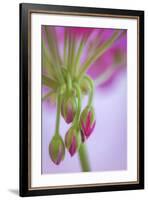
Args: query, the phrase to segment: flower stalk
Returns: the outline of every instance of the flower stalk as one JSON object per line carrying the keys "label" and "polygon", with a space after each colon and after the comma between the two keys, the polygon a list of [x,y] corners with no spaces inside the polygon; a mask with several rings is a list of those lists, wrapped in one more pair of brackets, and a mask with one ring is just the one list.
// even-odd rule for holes
{"label": "flower stalk", "polygon": [[80,145],[79,152],[79,158],[81,165],[82,170],[83,172],[87,172],[91,171],[90,164],[88,159],[88,155],[86,145],[87,144],[83,143]]}
{"label": "flower stalk", "polygon": [[91,78],[87,76],[85,76],[84,79],[87,80],[87,81],[89,85],[89,91],[90,91],[88,103],[89,104],[87,104],[89,108],[92,104],[94,93],[94,84]]}
{"label": "flower stalk", "polygon": [[58,94],[57,103],[57,111],[56,118],[56,122],[55,135],[59,134],[60,120],[60,116],[61,102],[61,94]]}
{"label": "flower stalk", "polygon": [[115,31],[111,38],[110,38],[103,44],[98,48],[92,56],[88,58],[82,67],[82,68],[78,76],[78,79],[81,79],[85,73],[86,71],[93,62],[95,62],[95,60],[99,58],[113,43],[119,36],[119,31],[117,31],[119,30]]}
{"label": "flower stalk", "polygon": [[81,109],[81,91],[78,84],[76,83],[74,83],[74,87],[75,87],[78,99],[78,104],[76,116],[73,123],[74,126],[78,127],[79,126],[78,122],[79,124],[79,120]]}
{"label": "flower stalk", "polygon": [[59,133],[60,121],[61,105],[61,101],[62,95],[64,93],[65,89],[65,85],[63,85],[56,91],[58,91],[57,98],[57,108],[56,119],[55,134],[56,135],[60,134]]}

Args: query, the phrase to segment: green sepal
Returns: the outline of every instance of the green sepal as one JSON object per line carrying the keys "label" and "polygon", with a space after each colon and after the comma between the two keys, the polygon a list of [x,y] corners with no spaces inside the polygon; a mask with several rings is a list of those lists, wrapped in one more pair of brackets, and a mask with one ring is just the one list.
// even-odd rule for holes
{"label": "green sepal", "polygon": [[89,93],[90,87],[87,80],[86,79],[82,79],[80,82],[80,88],[83,94],[85,95]]}
{"label": "green sepal", "polygon": [[81,115],[80,120],[86,122],[87,117],[89,112],[91,112],[91,123],[93,123],[95,119],[95,115],[94,108],[91,106],[86,106],[84,110],[82,111]]}
{"label": "green sepal", "polygon": [[65,155],[65,146],[63,140],[60,135],[56,134],[58,135],[53,136],[52,141],[51,139],[51,143],[53,148],[52,155],[54,160],[57,160],[59,152],[60,145],[62,145],[62,152],[63,150],[62,155],[62,161],[64,159]]}
{"label": "green sepal", "polygon": [[80,146],[81,142],[81,137],[79,129],[75,127],[71,127],[68,132],[67,138],[65,138],[66,140],[65,144],[67,149],[69,149],[71,145],[72,141],[72,137],[75,136],[76,139],[77,149],[78,150]]}

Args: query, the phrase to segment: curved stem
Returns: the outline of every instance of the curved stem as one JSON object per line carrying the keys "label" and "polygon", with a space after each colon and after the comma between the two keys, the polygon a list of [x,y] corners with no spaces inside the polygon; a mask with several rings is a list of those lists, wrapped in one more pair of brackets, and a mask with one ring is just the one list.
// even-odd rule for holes
{"label": "curved stem", "polygon": [[72,82],[71,77],[68,71],[67,76],[67,82],[68,92],[70,92],[72,88]]}
{"label": "curved stem", "polygon": [[[90,171],[90,167],[88,159],[87,151],[86,146],[83,142],[80,146],[79,150],[78,154],[79,152],[79,158],[81,165],[82,170],[83,172]],[[76,83],[74,83],[74,87],[76,88],[78,99],[78,107],[74,122],[74,126],[75,124],[76,126],[79,124],[79,120],[81,109],[81,91],[79,85]]]}
{"label": "curved stem", "polygon": [[90,77],[86,76],[84,78],[88,81],[90,88],[90,93],[88,102],[88,106],[91,106],[93,98],[94,92],[94,85],[93,81]]}
{"label": "curved stem", "polygon": [[76,56],[75,57],[75,61],[74,66],[75,64],[75,69],[74,74],[77,74],[78,69],[78,65],[80,61],[80,56],[81,58],[82,51],[84,47],[85,41],[84,37],[83,39],[81,39],[77,52]]}
{"label": "curved stem", "polygon": [[110,48],[113,43],[118,39],[119,35],[119,31],[117,31],[119,30],[115,31],[113,35],[105,42],[98,48],[96,50],[92,56],[88,58],[82,67],[80,72],[78,76],[79,80],[84,75],[86,71],[92,63],[96,61],[104,52],[106,52],[107,49]]}
{"label": "curved stem", "polygon": [[61,70],[60,65],[61,67],[60,59],[58,55],[58,51],[56,41],[56,35],[55,35],[53,30],[50,28],[46,26],[45,27],[45,32],[48,45],[49,51],[50,49],[50,54],[48,54],[52,60],[53,62],[54,69],[56,73],[59,80],[63,83],[64,81]]}
{"label": "curved stem", "polygon": [[78,98],[78,106],[76,114],[74,121],[74,123],[72,124],[76,125],[78,123],[80,115],[81,109],[81,91],[79,85],[76,83],[74,83],[74,87],[76,88],[76,90]]}
{"label": "curved stem", "polygon": [[56,120],[55,135],[59,135],[60,120],[60,116],[61,106],[61,95],[64,93],[65,89],[65,84],[64,84],[58,89],[57,94],[58,92],[57,103],[57,107]]}
{"label": "curved stem", "polygon": [[91,171],[88,158],[87,153],[86,145],[83,143],[80,145],[79,152],[78,151],[79,155],[79,159],[81,164],[82,171],[85,172]]}
{"label": "curved stem", "polygon": [[58,94],[57,103],[57,108],[56,121],[55,134],[55,135],[59,135],[59,131],[60,121],[60,114],[61,100],[61,94]]}

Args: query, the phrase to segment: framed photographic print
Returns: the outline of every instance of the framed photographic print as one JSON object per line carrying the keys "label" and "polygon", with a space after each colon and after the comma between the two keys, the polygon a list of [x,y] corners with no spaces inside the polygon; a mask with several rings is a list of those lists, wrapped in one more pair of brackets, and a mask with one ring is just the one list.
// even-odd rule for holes
{"label": "framed photographic print", "polygon": [[124,10],[99,8],[77,7],[33,4],[20,4],[20,196],[46,195],[91,192],[123,190],[140,189],[144,189],[144,11]]}

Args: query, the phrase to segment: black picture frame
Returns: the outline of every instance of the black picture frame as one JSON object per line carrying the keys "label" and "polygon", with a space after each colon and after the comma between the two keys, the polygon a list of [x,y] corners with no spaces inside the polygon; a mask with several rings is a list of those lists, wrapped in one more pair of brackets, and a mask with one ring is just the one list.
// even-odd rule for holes
{"label": "black picture frame", "polygon": [[[19,175],[20,179],[19,188],[19,192],[20,196],[25,196],[48,195],[53,195],[73,193],[82,193],[95,192],[110,191],[123,190],[144,189],[144,11],[134,10],[109,9],[103,8],[78,7],[64,6],[51,5],[39,4],[35,4],[21,3],[20,6],[20,170]],[[138,101],[139,113],[138,111],[139,135],[139,173],[139,179],[137,183],[105,185],[86,186],[80,187],[69,187],[45,189],[38,188],[34,189],[30,189],[29,183],[30,169],[29,171],[30,148],[28,147],[29,143],[30,133],[29,127],[31,122],[31,105],[30,100],[31,88],[30,69],[30,65],[29,61],[30,57],[30,40],[29,33],[31,26],[30,21],[30,16],[32,12],[41,12],[49,12],[62,13],[64,12],[68,14],[77,13],[77,15],[81,14],[85,14],[94,15],[94,14],[105,15],[114,17],[123,16],[136,17],[138,20],[139,29],[139,33],[138,37],[139,45],[138,49],[139,53],[138,61],[139,69],[138,77],[139,81],[137,87],[139,91]]]}

